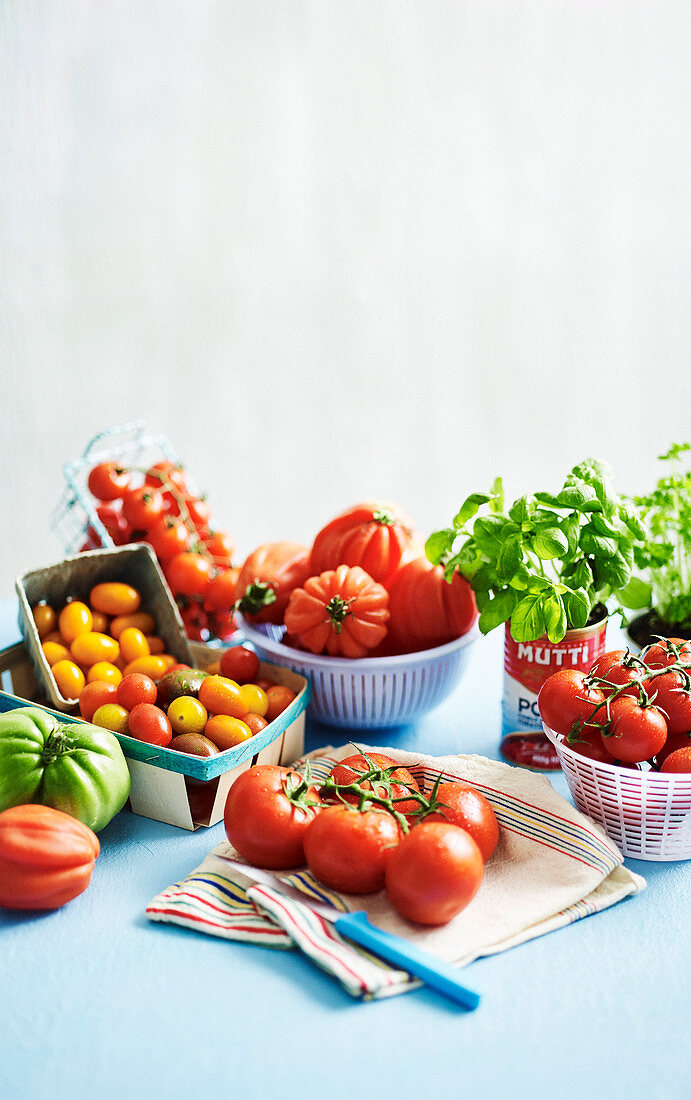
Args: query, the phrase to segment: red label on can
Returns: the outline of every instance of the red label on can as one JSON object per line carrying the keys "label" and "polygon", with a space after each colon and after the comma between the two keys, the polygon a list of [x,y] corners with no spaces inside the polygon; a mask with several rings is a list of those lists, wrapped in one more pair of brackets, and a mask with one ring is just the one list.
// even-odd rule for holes
{"label": "red label on can", "polygon": [[[531,642],[517,642],[511,637],[509,622],[505,629],[504,691],[502,704],[504,737],[501,747],[502,754],[513,762],[543,770],[556,770],[559,766],[558,758],[551,744],[542,732],[542,725],[537,702],[539,692],[546,679],[563,668],[588,671],[597,657],[605,650],[606,620],[592,626],[570,631],[560,643],[553,643],[545,636]],[[524,731],[533,731],[530,736],[518,736]]]}
{"label": "red label on can", "polygon": [[561,668],[571,668],[586,672],[605,649],[606,620],[592,627],[569,631],[561,643],[553,643],[545,636],[530,642],[516,642],[511,635],[508,622],[505,631],[505,673],[536,695],[547,678]]}

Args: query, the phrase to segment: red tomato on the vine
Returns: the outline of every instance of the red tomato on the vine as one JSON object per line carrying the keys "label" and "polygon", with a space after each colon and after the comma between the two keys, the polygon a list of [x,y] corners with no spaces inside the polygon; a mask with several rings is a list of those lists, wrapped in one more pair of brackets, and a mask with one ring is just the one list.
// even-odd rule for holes
{"label": "red tomato on the vine", "polygon": [[164,514],[164,501],[160,491],[150,486],[143,485],[127,492],[123,499],[123,514],[126,520],[134,530],[141,530],[148,531]]}
{"label": "red tomato on the vine", "polygon": [[680,638],[674,637],[663,639],[645,648],[640,655],[648,668],[653,669],[670,666],[678,659],[683,663],[691,665],[691,641]]}
{"label": "red tomato on the vine", "polygon": [[[333,767],[330,774],[335,783],[347,785],[360,780],[362,787],[380,797],[404,800],[396,803],[394,809],[405,815],[413,815],[419,808],[419,802],[406,796],[411,790],[419,792],[419,786],[412,773],[405,768],[397,765],[393,759],[384,754],[369,752],[365,754],[352,754]],[[337,796],[352,804],[357,805],[360,799],[356,792],[342,792]],[[382,775],[376,775],[370,780],[361,780],[362,776],[374,770],[378,768]]]}
{"label": "red tomato on the vine", "polygon": [[667,740],[668,728],[664,715],[654,706],[641,706],[637,700],[631,696],[623,694],[610,703],[611,724],[609,733],[602,737],[604,748],[617,759],[628,763],[632,763],[650,759],[659,753]]}
{"label": "red tomato on the vine", "polygon": [[189,543],[190,533],[183,521],[178,518],[168,516],[164,516],[157,520],[148,532],[147,539],[157,555],[162,562],[169,560],[178,554],[186,551]]}
{"label": "red tomato on the vine", "polygon": [[176,595],[197,596],[205,596],[212,578],[213,566],[209,559],[203,555],[192,552],[183,552],[172,558],[167,564],[165,574],[172,590]]}
{"label": "red tomato on the vine", "polygon": [[217,566],[226,565],[232,565],[233,556],[236,550],[235,541],[229,533],[217,530],[210,532],[210,535],[204,539],[204,543],[207,550],[214,560]]}
{"label": "red tomato on the vine", "polygon": [[396,910],[404,917],[413,922],[432,926],[445,924],[467,906],[479,889],[484,875],[484,861],[478,846],[469,833],[455,825],[442,822],[422,822],[409,833],[391,853],[387,864],[385,878],[387,895]]}
{"label": "red tomato on the vine", "polygon": [[488,860],[495,850],[499,839],[499,826],[493,807],[485,796],[471,785],[460,781],[441,782],[436,791],[435,800],[440,804],[438,810],[424,817],[424,822],[445,821],[464,829],[469,833],[480,849],[484,861]]}
{"label": "red tomato on the vine", "polygon": [[127,469],[114,462],[109,461],[100,463],[93,467],[88,476],[87,483],[89,490],[98,500],[107,502],[121,499],[123,495],[129,488],[131,478]]}
{"label": "red tomato on the vine", "polygon": [[151,466],[145,475],[145,484],[160,490],[168,502],[174,499],[174,494],[185,495],[188,491],[187,483],[183,467],[168,460],[163,460]]}
{"label": "red tomato on the vine", "polygon": [[339,804],[324,808],[311,824],[305,835],[304,848],[308,866],[317,879],[332,889],[347,893],[366,894],[382,889],[388,859],[400,840],[399,825],[387,811],[372,809],[361,812],[350,806]]}
{"label": "red tomato on the vine", "polygon": [[691,693],[688,674],[673,670],[643,682],[647,693],[654,703],[656,707],[660,708],[666,717],[669,734],[680,734],[691,730]]}
{"label": "red tomato on the vine", "polygon": [[286,869],[299,866],[305,863],[304,841],[308,828],[321,808],[321,799],[316,789],[296,770],[276,765],[255,765],[240,775],[231,786],[226,803],[224,817],[225,830],[229,841],[242,857],[257,866],[270,869]]}
{"label": "red tomato on the vine", "polygon": [[574,669],[561,669],[546,679],[538,695],[538,707],[542,718],[547,727],[564,736],[570,732],[575,722],[579,720],[590,725],[602,725],[607,719],[606,711],[604,707],[593,714],[595,708],[604,702],[605,696],[598,688],[592,687],[586,678],[586,674]]}

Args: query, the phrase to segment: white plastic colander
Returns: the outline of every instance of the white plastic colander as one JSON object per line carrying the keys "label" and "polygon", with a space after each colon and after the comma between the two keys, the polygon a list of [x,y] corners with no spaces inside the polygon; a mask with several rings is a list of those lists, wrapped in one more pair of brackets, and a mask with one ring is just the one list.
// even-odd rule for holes
{"label": "white plastic colander", "polygon": [[323,723],[341,728],[375,729],[403,725],[413,721],[442,702],[456,687],[467,664],[470,644],[479,636],[477,628],[443,646],[400,656],[353,659],[316,655],[284,645],[281,641],[285,628],[271,624],[250,624],[242,615],[236,614],[240,630],[262,659],[288,667],[309,679],[313,691],[308,713]]}
{"label": "white plastic colander", "polygon": [[564,743],[554,731],[544,726],[545,733],[555,747],[572,796],[577,808],[600,824],[626,857],[652,861],[671,861],[691,858],[691,773],[661,773],[653,771],[641,771],[592,760],[578,753]]}

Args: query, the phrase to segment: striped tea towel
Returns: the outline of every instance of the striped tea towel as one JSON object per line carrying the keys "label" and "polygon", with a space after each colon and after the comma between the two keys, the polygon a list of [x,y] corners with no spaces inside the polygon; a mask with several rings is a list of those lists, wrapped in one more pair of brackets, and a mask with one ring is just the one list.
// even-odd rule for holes
{"label": "striped tea towel", "polygon": [[[375,925],[405,937],[460,968],[481,956],[497,953],[600,911],[645,888],[645,880],[624,867],[621,854],[600,827],[565,801],[542,775],[478,756],[429,757],[393,749],[376,747],[412,772],[423,790],[429,790],[439,773],[470,782],[491,801],[500,825],[500,842],[486,866],[482,887],[469,906],[446,925],[436,929],[413,925],[397,915],[382,892],[365,896],[339,895],[322,887],[306,869],[279,875],[283,880],[318,900],[328,900],[342,910],[364,909]],[[283,948],[298,947],[315,963],[336,977],[352,995],[370,1000],[417,988],[419,982],[346,941],[310,909],[267,886],[254,884],[224,863],[224,855],[234,857],[235,851],[224,841],[186,879],[167,888],[145,910],[150,920],[170,922],[224,938]],[[355,751],[352,745],[319,750],[308,757],[315,785],[320,784],[336,762]]]}

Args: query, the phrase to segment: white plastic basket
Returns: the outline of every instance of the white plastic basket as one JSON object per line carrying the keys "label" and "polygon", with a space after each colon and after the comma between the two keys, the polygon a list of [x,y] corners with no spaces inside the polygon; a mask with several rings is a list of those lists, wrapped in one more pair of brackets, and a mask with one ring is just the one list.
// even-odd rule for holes
{"label": "white plastic basket", "polygon": [[271,624],[251,624],[238,613],[237,618],[241,632],[264,660],[291,668],[310,680],[312,695],[308,713],[323,723],[341,728],[376,729],[403,725],[413,721],[442,702],[454,690],[464,671],[469,657],[469,646],[479,636],[476,628],[460,638],[439,647],[400,656],[353,659],[316,655],[283,645],[281,641],[285,628]]}
{"label": "white plastic basket", "polygon": [[564,743],[554,731],[544,726],[545,733],[555,747],[572,796],[577,808],[600,824],[626,857],[652,861],[666,861],[691,859],[691,773],[661,773],[653,771],[641,771],[592,760],[578,753]]}

